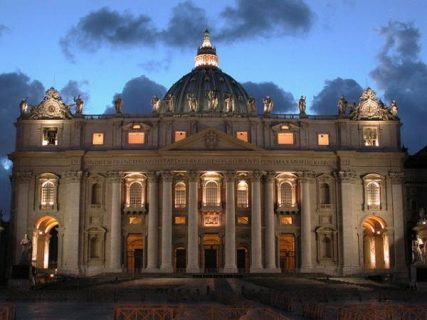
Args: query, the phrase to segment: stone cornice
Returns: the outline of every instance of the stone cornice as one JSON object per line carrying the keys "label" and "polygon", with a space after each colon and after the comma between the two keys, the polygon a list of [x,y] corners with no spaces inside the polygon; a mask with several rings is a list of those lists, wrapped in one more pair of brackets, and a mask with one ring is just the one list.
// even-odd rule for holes
{"label": "stone cornice", "polygon": [[404,172],[389,172],[389,176],[392,183],[395,184],[399,184],[404,183],[405,179],[405,175]]}

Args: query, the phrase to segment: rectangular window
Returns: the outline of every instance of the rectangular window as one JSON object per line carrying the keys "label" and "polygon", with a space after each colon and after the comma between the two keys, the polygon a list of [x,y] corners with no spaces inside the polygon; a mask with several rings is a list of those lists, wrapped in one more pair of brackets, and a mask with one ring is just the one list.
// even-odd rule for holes
{"label": "rectangular window", "polygon": [[185,139],[187,134],[186,133],[185,131],[175,131],[175,142],[181,141],[181,140]]}
{"label": "rectangular window", "polygon": [[247,142],[248,142],[248,132],[246,131],[237,131],[236,134],[236,138],[242,141]]}
{"label": "rectangular window", "polygon": [[93,133],[92,136],[92,144],[95,145],[103,145],[104,143],[104,134],[102,133]]}
{"label": "rectangular window", "polygon": [[174,224],[179,225],[185,225],[186,223],[186,217],[184,216],[175,216],[174,219]]}
{"label": "rectangular window", "polygon": [[329,144],[329,134],[325,133],[319,133],[318,136],[318,145],[321,146],[328,146]]}
{"label": "rectangular window", "polygon": [[376,128],[371,128],[367,127],[369,128],[363,128],[363,142],[365,146],[370,146],[374,147],[379,146],[378,137],[378,129]]}
{"label": "rectangular window", "polygon": [[129,217],[128,220],[129,224],[133,225],[138,224],[142,224],[142,217]]}
{"label": "rectangular window", "polygon": [[43,128],[43,135],[42,144],[43,146],[52,145],[58,145],[58,138],[57,140],[58,129],[56,128]]}
{"label": "rectangular window", "polygon": [[145,136],[144,132],[129,132],[128,135],[128,144],[144,144],[145,140]]}
{"label": "rectangular window", "polygon": [[220,226],[220,218],[219,214],[215,213],[207,213],[203,215],[203,225],[208,227],[211,226]]}
{"label": "rectangular window", "polygon": [[238,216],[237,219],[237,224],[242,225],[248,225],[249,223],[249,217],[247,216]]}
{"label": "rectangular window", "polygon": [[294,144],[294,135],[293,133],[285,132],[279,132],[278,135],[278,144],[285,145],[290,145]]}
{"label": "rectangular window", "polygon": [[293,218],[289,216],[282,216],[280,219],[280,224],[283,225],[289,225],[293,224]]}

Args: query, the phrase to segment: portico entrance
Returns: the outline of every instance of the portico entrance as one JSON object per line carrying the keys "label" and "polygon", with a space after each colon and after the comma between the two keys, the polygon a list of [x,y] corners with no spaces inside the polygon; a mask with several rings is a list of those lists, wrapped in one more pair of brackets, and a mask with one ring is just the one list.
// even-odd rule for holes
{"label": "portico entrance", "polygon": [[32,262],[33,266],[40,268],[57,268],[58,262],[58,221],[54,217],[48,216],[44,216],[37,221],[33,235]]}
{"label": "portico entrance", "polygon": [[206,273],[214,273],[218,272],[219,260],[220,238],[218,234],[205,234],[203,237],[203,257],[204,269]]}
{"label": "portico entrance", "polygon": [[281,234],[280,237],[280,265],[282,272],[294,272],[295,270],[295,238],[294,234]]}
{"label": "portico entrance", "polygon": [[129,234],[127,238],[127,271],[133,273],[138,273],[142,271],[143,265],[144,242],[142,234]]}

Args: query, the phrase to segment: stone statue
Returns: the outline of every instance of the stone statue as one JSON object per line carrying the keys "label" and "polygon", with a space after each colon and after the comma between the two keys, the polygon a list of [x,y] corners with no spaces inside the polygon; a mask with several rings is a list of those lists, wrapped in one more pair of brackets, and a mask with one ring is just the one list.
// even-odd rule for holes
{"label": "stone statue", "polygon": [[338,101],[338,111],[339,115],[344,115],[346,114],[347,102],[347,101],[344,96],[341,96]]}
{"label": "stone statue", "polygon": [[28,98],[27,97],[22,99],[19,105],[20,109],[21,115],[26,114],[28,111],[28,105],[27,100]]}
{"label": "stone statue", "polygon": [[257,112],[256,107],[256,101],[254,97],[249,97],[247,104],[248,110],[248,112],[252,113],[256,113]]}
{"label": "stone statue", "polygon": [[306,105],[306,97],[302,96],[301,97],[299,100],[298,105],[300,114],[305,115]]}
{"label": "stone statue", "polygon": [[160,100],[157,96],[153,96],[151,100],[152,111],[154,112],[158,112],[160,108]]}
{"label": "stone statue", "polygon": [[117,97],[114,101],[114,105],[115,107],[116,113],[120,113],[122,112],[123,102],[122,98],[121,97]]}
{"label": "stone statue", "polygon": [[264,109],[264,113],[271,113],[273,108],[274,103],[273,102],[272,98],[269,96],[265,96],[263,100]]}
{"label": "stone statue", "polygon": [[74,97],[74,101],[76,105],[76,113],[78,114],[82,114],[83,109],[84,105],[84,101],[79,94],[77,97]]}
{"label": "stone statue", "polygon": [[193,93],[188,93],[187,96],[187,100],[190,111],[195,112],[197,111],[198,102]]}
{"label": "stone statue", "polygon": [[31,240],[29,239],[27,234],[25,234],[23,239],[22,239],[20,243],[21,247],[21,253],[20,264],[29,265],[31,261],[32,249],[32,247]]}
{"label": "stone statue", "polygon": [[394,119],[398,118],[398,108],[397,104],[395,100],[392,100],[389,110],[389,112],[392,117],[392,119]]}
{"label": "stone statue", "polygon": [[234,110],[234,103],[232,94],[228,93],[225,93],[224,96],[224,107],[226,112],[233,112]]}
{"label": "stone statue", "polygon": [[210,111],[214,111],[217,108],[218,104],[218,98],[216,92],[212,90],[210,90],[207,95],[208,97],[208,107]]}
{"label": "stone statue", "polygon": [[174,102],[174,96],[172,94],[168,94],[165,98],[164,100],[166,104],[166,111],[169,112],[173,112]]}

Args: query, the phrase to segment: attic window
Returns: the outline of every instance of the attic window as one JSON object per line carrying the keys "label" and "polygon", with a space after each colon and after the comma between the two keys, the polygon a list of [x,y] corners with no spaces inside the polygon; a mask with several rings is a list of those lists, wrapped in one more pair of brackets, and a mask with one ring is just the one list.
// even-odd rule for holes
{"label": "attic window", "polygon": [[186,138],[186,132],[184,131],[175,131],[175,142],[181,141],[182,140]]}
{"label": "attic window", "polygon": [[236,134],[236,138],[242,141],[248,142],[248,132],[246,131],[237,131]]}
{"label": "attic window", "polygon": [[294,144],[294,134],[289,132],[279,132],[277,136],[277,138],[278,144],[283,145],[290,145]]}
{"label": "attic window", "polygon": [[129,132],[128,135],[128,143],[131,144],[144,144],[145,142],[145,136],[144,132]]}
{"label": "attic window", "polygon": [[57,140],[58,129],[56,128],[43,128],[43,137],[42,144],[43,146],[50,145],[58,145],[58,138]]}

